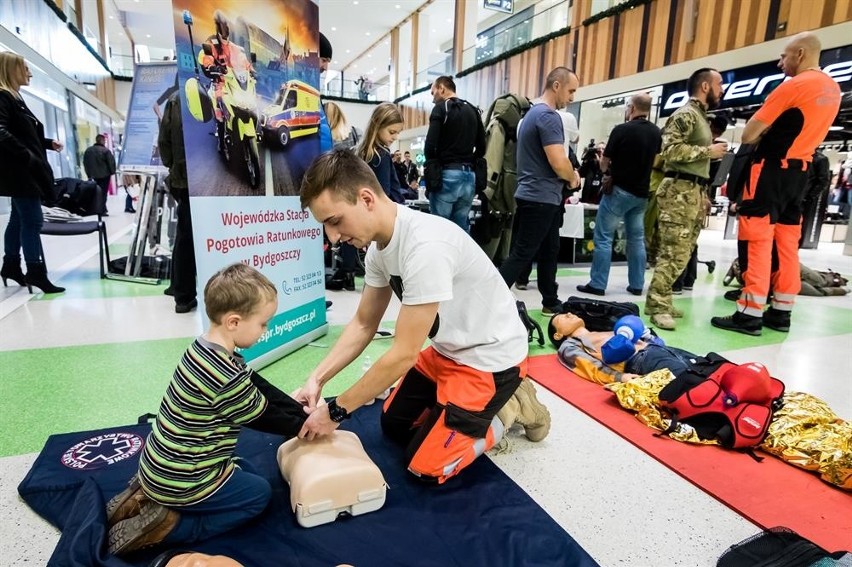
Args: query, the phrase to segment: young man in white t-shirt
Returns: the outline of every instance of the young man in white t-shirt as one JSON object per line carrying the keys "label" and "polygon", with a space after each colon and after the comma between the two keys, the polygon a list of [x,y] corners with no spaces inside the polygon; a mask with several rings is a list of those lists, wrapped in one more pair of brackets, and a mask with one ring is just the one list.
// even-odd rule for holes
{"label": "young man in white t-shirt", "polygon": [[[356,314],[326,358],[318,365],[296,397],[310,414],[299,436],[310,439],[331,433],[341,421],[403,377],[383,406],[382,429],[390,437],[407,445],[406,461],[412,474],[443,484],[501,439],[504,427],[496,413],[511,399],[523,397],[521,413],[527,412],[527,437],[543,437],[549,427],[549,417],[526,380],[528,339],[513,298],[491,262],[465,231],[446,219],[399,206],[387,198],[370,168],[349,151],[332,151],[317,158],[305,174],[301,189],[301,202],[325,227],[329,240],[347,242],[357,247],[367,246],[365,285]],[[393,294],[402,302],[391,347],[360,380],[327,405],[318,405],[323,385],[362,353],[374,336]],[[428,337],[432,345],[421,350]],[[535,412],[541,419],[528,418]]]}

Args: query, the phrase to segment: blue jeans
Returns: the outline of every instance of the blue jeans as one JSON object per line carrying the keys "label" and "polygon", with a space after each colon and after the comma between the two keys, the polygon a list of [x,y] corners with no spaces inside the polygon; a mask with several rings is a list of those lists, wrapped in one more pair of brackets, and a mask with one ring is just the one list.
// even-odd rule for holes
{"label": "blue jeans", "polygon": [[695,355],[687,351],[673,347],[650,344],[643,349],[639,351],[625,362],[625,372],[640,375],[644,375],[656,370],[667,368],[677,377],[692,367]]}
{"label": "blue jeans", "polygon": [[607,287],[612,255],[612,247],[613,237],[620,220],[624,219],[627,242],[628,282],[632,289],[641,290],[644,285],[644,277],[646,258],[644,235],[644,217],[648,199],[637,197],[615,185],[612,194],[602,196],[597,213],[594,234],[594,248],[590,282],[591,287],[603,290]]}
{"label": "blue jeans", "polygon": [[469,233],[469,214],[471,209],[475,187],[475,177],[471,166],[464,169],[444,169],[442,173],[442,190],[437,193],[432,192],[429,194],[430,212],[435,215],[449,219]]}
{"label": "blue jeans", "polygon": [[11,212],[4,238],[4,252],[6,256],[19,257],[22,248],[25,261],[29,263],[37,263],[42,261],[42,248],[40,238],[40,232],[43,225],[43,217],[40,197],[11,197]]}
{"label": "blue jeans", "polygon": [[202,501],[193,505],[171,508],[181,515],[178,523],[163,542],[171,544],[197,542],[224,533],[241,525],[261,514],[271,499],[272,490],[268,481],[256,474],[254,469],[247,461],[239,459],[238,466],[231,477],[213,495]]}

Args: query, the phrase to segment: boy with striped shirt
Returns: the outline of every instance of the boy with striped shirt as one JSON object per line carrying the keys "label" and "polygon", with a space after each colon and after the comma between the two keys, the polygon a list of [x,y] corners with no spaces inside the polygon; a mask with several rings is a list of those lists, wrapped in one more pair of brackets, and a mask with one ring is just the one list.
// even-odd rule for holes
{"label": "boy with striped shirt", "polygon": [[263,478],[255,474],[250,464],[233,456],[241,426],[291,437],[297,435],[307,416],[301,404],[274,387],[247,366],[235,347],[248,348],[260,338],[277,310],[277,290],[270,281],[256,270],[239,263],[220,270],[209,280],[204,291],[204,303],[210,322],[209,330],[191,344],[180,361],[165,395],[140,460],[139,473],[132,478],[129,488],[107,503],[110,553],[122,554],[161,543],[189,543],[209,538],[239,526],[262,512],[271,498],[271,485]]}

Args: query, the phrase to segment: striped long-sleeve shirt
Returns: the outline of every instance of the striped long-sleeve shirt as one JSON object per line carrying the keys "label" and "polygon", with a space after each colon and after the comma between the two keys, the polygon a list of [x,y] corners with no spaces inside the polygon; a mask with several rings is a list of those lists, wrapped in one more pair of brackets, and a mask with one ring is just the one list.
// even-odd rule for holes
{"label": "striped long-sleeve shirt", "polygon": [[140,460],[140,480],[146,494],[156,502],[173,506],[194,504],[213,494],[234,473],[233,455],[241,425],[256,419],[265,411],[268,401],[251,380],[251,372],[239,354],[231,354],[221,347],[198,337],[186,351],[179,364],[161,404],[158,414]]}

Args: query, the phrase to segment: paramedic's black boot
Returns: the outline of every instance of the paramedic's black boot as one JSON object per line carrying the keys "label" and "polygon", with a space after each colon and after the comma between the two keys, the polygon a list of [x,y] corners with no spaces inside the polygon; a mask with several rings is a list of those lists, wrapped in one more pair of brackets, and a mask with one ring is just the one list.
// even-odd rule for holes
{"label": "paramedic's black boot", "polygon": [[762,321],[763,325],[774,330],[782,332],[788,332],[790,328],[791,316],[791,312],[778,310],[770,307],[763,313]]}
{"label": "paramedic's black boot", "polygon": [[738,301],[742,293],[742,288],[731,290],[725,292],[724,297],[726,300],[733,301]]}
{"label": "paramedic's black boot", "polygon": [[732,315],[724,317],[715,317],[711,318],[711,324],[715,327],[726,330],[729,330],[755,336],[760,336],[762,332],[762,321],[760,317],[752,316],[737,312]]}
{"label": "paramedic's black boot", "polygon": [[180,517],[179,513],[156,503],[149,501],[142,504],[140,513],[132,518],[117,523],[109,530],[108,539],[109,553],[116,555],[123,555],[141,549],[160,544],[179,522]]}
{"label": "paramedic's black boot", "polygon": [[7,280],[10,279],[17,283],[20,286],[26,286],[25,277],[21,267],[21,256],[11,256],[5,255],[3,259],[2,267],[0,267],[0,278],[2,278],[4,287],[7,286]]}
{"label": "paramedic's black boot", "polygon": [[27,262],[27,272],[25,276],[26,285],[32,294],[32,287],[36,287],[46,294],[53,293],[60,293],[65,291],[65,288],[56,286],[49,281],[45,264],[41,262],[33,263]]}

